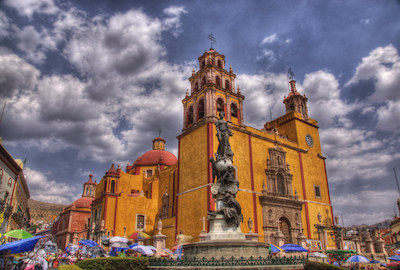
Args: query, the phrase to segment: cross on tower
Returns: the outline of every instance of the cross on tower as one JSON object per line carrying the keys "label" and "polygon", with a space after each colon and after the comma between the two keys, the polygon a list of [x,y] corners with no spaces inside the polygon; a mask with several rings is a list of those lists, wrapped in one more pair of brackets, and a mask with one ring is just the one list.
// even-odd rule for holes
{"label": "cross on tower", "polygon": [[212,34],[212,33],[208,35],[208,39],[209,39],[211,44],[211,48],[213,48],[213,42],[217,43],[216,42],[216,39],[215,38]]}
{"label": "cross on tower", "polygon": [[288,71],[288,75],[289,81],[290,81],[294,79],[294,75],[295,75],[291,68],[289,68]]}

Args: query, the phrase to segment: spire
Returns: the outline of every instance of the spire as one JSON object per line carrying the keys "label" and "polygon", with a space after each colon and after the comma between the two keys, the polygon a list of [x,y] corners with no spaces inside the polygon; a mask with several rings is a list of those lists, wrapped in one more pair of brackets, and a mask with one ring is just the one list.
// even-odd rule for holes
{"label": "spire", "polygon": [[119,177],[119,171],[118,173],[114,166],[114,164],[112,164],[111,168],[106,172],[106,176],[110,176]]}

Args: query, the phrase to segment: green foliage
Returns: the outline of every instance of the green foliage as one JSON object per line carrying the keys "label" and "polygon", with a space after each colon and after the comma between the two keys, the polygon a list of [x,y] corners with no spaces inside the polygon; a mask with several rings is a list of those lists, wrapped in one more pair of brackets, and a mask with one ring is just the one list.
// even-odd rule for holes
{"label": "green foliage", "polygon": [[305,265],[304,266],[304,270],[332,270],[336,269],[337,270],[342,269],[346,269],[344,268],[338,267],[334,265],[325,263],[318,262],[312,261],[306,261]]}
{"label": "green foliage", "polygon": [[62,265],[60,266],[56,269],[61,270],[81,270],[83,269],[76,265]]}
{"label": "green foliage", "polygon": [[117,270],[121,269],[138,270],[146,270],[148,263],[148,258],[144,257],[99,257],[101,258],[88,259],[78,262],[77,265],[85,270]]}

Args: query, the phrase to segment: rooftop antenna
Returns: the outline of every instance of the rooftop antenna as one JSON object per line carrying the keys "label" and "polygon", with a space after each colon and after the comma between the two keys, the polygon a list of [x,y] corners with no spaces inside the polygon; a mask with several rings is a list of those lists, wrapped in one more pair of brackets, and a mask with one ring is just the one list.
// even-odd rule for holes
{"label": "rooftop antenna", "polygon": [[398,180],[396,172],[396,169],[394,168],[393,167],[395,179],[397,184],[399,195],[400,197],[400,189]]}
{"label": "rooftop antenna", "polygon": [[344,227],[344,223],[343,214],[341,211],[341,215],[342,227]]}
{"label": "rooftop antenna", "polygon": [[211,44],[211,48],[213,48],[213,42],[216,43],[216,40],[212,33],[208,35],[208,39],[209,39]]}

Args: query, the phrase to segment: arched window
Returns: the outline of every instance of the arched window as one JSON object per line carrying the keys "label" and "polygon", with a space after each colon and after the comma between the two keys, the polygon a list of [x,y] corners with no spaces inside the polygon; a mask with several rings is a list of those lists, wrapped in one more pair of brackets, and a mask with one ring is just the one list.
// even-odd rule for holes
{"label": "arched window", "polygon": [[218,60],[218,66],[219,68],[223,68],[223,64],[221,60]]}
{"label": "arched window", "polygon": [[224,101],[220,98],[218,98],[217,101],[217,113],[222,112],[224,112]]}
{"label": "arched window", "polygon": [[291,104],[290,107],[290,111],[294,111],[295,109],[295,108],[294,104]]}
{"label": "arched window", "polygon": [[187,121],[188,125],[189,125],[193,123],[193,108],[191,105],[188,110],[188,117],[187,115],[188,119]]}
{"label": "arched window", "polygon": [[0,168],[0,185],[1,185],[3,177],[3,170],[4,169]]}
{"label": "arched window", "polygon": [[204,116],[204,99],[202,99],[199,101],[198,108],[198,119],[202,119]]}
{"label": "arched window", "polygon": [[226,80],[225,85],[225,89],[230,90],[231,90],[230,83],[228,80]]}
{"label": "arched window", "polygon": [[205,66],[205,61],[202,61],[202,65],[201,68],[204,68]]}
{"label": "arched window", "polygon": [[237,108],[236,104],[232,103],[231,106],[231,116],[236,118],[238,117]]}
{"label": "arched window", "polygon": [[8,180],[8,186],[10,186],[11,188],[12,184],[12,179],[11,176]]}
{"label": "arched window", "polygon": [[195,93],[198,89],[198,84],[199,83],[195,82],[194,87],[194,88]]}
{"label": "arched window", "polygon": [[283,176],[282,174],[278,174],[277,176],[277,180],[278,194],[281,196],[286,196],[285,184],[284,180],[285,181]]}
{"label": "arched window", "polygon": [[115,182],[114,179],[111,183],[111,187],[110,191],[111,193],[115,193]]}
{"label": "arched window", "polygon": [[219,77],[217,75],[216,80],[216,85],[219,87],[221,87],[221,82]]}
{"label": "arched window", "polygon": [[204,76],[202,79],[202,83],[201,87],[203,87],[206,83],[206,79]]}

